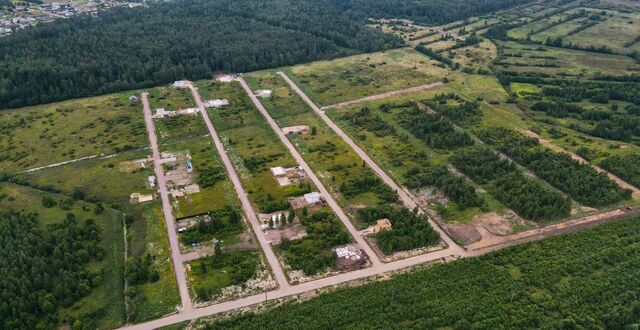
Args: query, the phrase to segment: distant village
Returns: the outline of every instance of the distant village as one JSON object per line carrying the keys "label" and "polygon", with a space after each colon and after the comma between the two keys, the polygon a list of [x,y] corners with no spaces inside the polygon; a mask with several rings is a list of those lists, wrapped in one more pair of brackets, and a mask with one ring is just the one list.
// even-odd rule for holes
{"label": "distant village", "polygon": [[40,23],[45,23],[50,22],[56,19],[65,18],[80,14],[94,14],[101,10],[119,7],[126,7],[131,8],[144,5],[144,3],[139,1],[134,2],[124,0],[120,1],[114,0],[87,0],[85,1],[51,2],[39,4],[37,3],[21,2],[17,4],[12,8],[0,8],[0,37],[9,35],[15,31],[27,27],[36,25]]}

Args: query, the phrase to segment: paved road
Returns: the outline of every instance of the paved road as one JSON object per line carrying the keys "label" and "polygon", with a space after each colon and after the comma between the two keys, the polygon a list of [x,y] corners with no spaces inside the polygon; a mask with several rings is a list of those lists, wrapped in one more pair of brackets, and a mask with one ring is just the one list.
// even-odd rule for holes
{"label": "paved road", "polygon": [[[400,198],[407,208],[411,210],[418,206],[414,199],[405,189],[401,187],[366,154],[363,150],[308,97],[287,75],[282,72],[277,72],[291,87],[325,122],[337,134],[351,147],[384,182],[390,187],[397,192]],[[429,223],[438,233],[442,239],[448,246],[454,249],[454,253],[464,255],[464,249],[455,243],[434,221],[429,218]],[[421,214],[425,212],[419,208]]]}
{"label": "paved road", "polygon": [[366,253],[369,257],[374,267],[381,264],[381,261],[357,230],[339,205],[323,184],[311,169],[301,155],[285,135],[255,95],[243,78],[239,78],[240,83],[250,97],[254,104],[270,125],[273,130],[288,149],[302,169],[304,170],[326,200],[328,204],[344,225],[358,244]]}
{"label": "paved road", "polygon": [[210,135],[221,158],[230,179],[240,200],[246,216],[249,221],[266,257],[280,288],[283,289],[290,287],[280,263],[278,259],[274,253],[261,228],[255,212],[241,183],[234,166],[229,157],[220,138],[211,122],[203,102],[196,88],[191,84],[189,87],[198,108],[209,131]]}
{"label": "paved road", "polygon": [[369,96],[354,100],[339,103],[321,107],[320,110],[327,110],[327,109],[343,107],[355,104],[387,98],[392,96],[404,94],[411,93],[419,91],[431,89],[443,86],[443,82],[436,82],[434,83],[417,86],[389,92]]}
{"label": "paved road", "polygon": [[174,218],[172,212],[172,208],[170,203],[166,186],[166,181],[161,163],[161,156],[158,147],[156,134],[148,99],[148,93],[142,93],[142,99],[145,122],[151,147],[158,187],[162,203],[163,211],[167,229],[176,279],[181,299],[182,307],[180,313],[188,313],[194,310],[187,285],[186,278],[178,241]]}

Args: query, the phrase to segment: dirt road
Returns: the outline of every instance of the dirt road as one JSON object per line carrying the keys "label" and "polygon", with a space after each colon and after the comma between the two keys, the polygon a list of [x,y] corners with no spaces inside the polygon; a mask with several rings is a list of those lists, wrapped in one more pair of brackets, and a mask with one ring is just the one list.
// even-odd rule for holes
{"label": "dirt road", "polygon": [[240,83],[250,97],[254,104],[270,125],[272,129],[277,135],[289,151],[300,166],[307,174],[312,181],[316,186],[321,194],[326,200],[328,204],[344,225],[358,244],[366,253],[369,257],[374,267],[380,265],[381,261],[357,230],[332,196],[308,165],[301,155],[289,140],[255,95],[244,79],[239,78]]}
{"label": "dirt road", "polygon": [[196,88],[191,84],[189,88],[206,125],[210,135],[221,158],[228,175],[232,183],[241,202],[245,215],[249,221],[270,266],[278,284],[281,289],[286,288],[290,286],[287,280],[281,265],[274,253],[265,237],[255,212],[242,185],[234,166],[229,157],[219,136],[211,122],[203,102]]}
{"label": "dirt road", "polygon": [[[403,269],[410,267],[435,261],[454,256],[478,256],[510,246],[523,243],[542,239],[560,234],[579,230],[606,222],[637,216],[640,211],[636,210],[630,211],[613,210],[602,214],[569,221],[526,232],[506,236],[500,239],[480,245],[471,245],[471,252],[466,252],[456,245],[450,244],[450,248],[388,263],[379,263],[372,267],[304,283],[298,285],[281,287],[275,290],[205,307],[180,311],[182,312],[144,323],[122,327],[122,329],[155,329],[173,324],[234,310],[272,300],[300,294],[311,291]],[[244,81],[241,82],[255,103],[257,100]],[[196,91],[193,95],[200,108],[202,102]],[[261,244],[267,255],[270,248]],[[260,111],[267,112],[258,101]],[[228,160],[223,148],[221,155]],[[214,140],[219,142],[219,138],[214,134]],[[213,129],[206,115],[209,128]],[[239,194],[247,201],[246,194]],[[314,173],[308,170],[309,175]],[[149,135],[155,137],[155,133]],[[444,234],[443,239],[448,237]],[[143,102],[147,100],[144,96]]]}
{"label": "dirt road", "polygon": [[[424,211],[419,208],[414,197],[409,194],[405,189],[401,187],[368,156],[363,150],[308,97],[287,75],[282,72],[277,72],[290,86],[314,111],[330,128],[344,140],[389,187],[397,192],[400,198],[406,207],[411,210],[417,207],[422,214]],[[450,247],[454,249],[452,253],[463,254],[464,250],[451,239],[434,221],[429,218],[429,223],[438,233],[443,241]]]}
{"label": "dirt road", "polygon": [[193,305],[189,294],[184,267],[182,261],[174,218],[172,212],[172,208],[170,203],[166,186],[166,181],[161,163],[161,158],[157,142],[157,138],[148,99],[148,93],[142,93],[142,99],[145,123],[147,130],[151,148],[158,188],[160,194],[165,221],[167,229],[176,279],[181,299],[182,307],[180,313],[189,313],[193,311]]}
{"label": "dirt road", "polygon": [[443,82],[434,82],[436,83],[427,84],[419,86],[393,91],[375,95],[373,95],[358,99],[321,107],[320,110],[327,110],[327,109],[343,107],[355,104],[371,101],[377,100],[393,96],[398,95],[416,92],[435,88],[443,86]]}

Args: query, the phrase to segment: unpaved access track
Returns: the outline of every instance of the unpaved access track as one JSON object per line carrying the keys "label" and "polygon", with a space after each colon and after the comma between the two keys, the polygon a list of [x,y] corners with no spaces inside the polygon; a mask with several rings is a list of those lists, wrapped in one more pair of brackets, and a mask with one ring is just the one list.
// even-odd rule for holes
{"label": "unpaved access track", "polygon": [[[401,187],[383,170],[367,155],[365,151],[361,148],[336,124],[284,73],[280,71],[276,73],[281,76],[289,85],[325,123],[358,154],[358,155],[376,174],[381,180],[397,193],[406,207],[411,210],[418,207],[419,213],[425,213],[419,207],[415,200],[415,197],[410,195],[408,191]],[[448,236],[433,220],[429,218],[429,223],[438,233],[444,242],[457,253],[462,253],[463,249]]]}
{"label": "unpaved access track", "polygon": [[[259,304],[268,301],[272,301],[350,282],[361,279],[377,276],[411,267],[436,261],[449,257],[457,257],[478,256],[510,246],[530,242],[565,233],[576,231],[603,223],[640,215],[640,209],[629,210],[617,209],[594,215],[551,225],[537,229],[504,236],[499,236],[491,241],[480,242],[469,245],[468,249],[464,249],[455,244],[449,244],[448,248],[388,263],[377,263],[371,267],[341,274],[292,286],[287,284],[271,291],[199,308],[182,309],[178,313],[144,323],[126,326],[121,329],[154,329],[182,322],[231,311]],[[221,156],[228,161],[227,165],[235,172],[228,158],[220,140],[217,135],[213,133],[214,142],[218,141],[215,146],[221,148]],[[202,106],[202,102],[196,90],[191,89],[198,106]],[[260,244],[266,254],[272,253],[269,245]],[[178,247],[172,244],[173,255],[179,255]],[[155,140],[155,132],[149,131],[151,140]],[[207,126],[215,132],[206,115]],[[247,201],[246,192],[238,195]],[[446,235],[441,234],[442,238],[452,242]],[[322,113],[314,104],[313,110]],[[439,227],[433,226],[438,232],[442,232]],[[254,93],[248,90],[250,97]],[[185,284],[184,279],[177,278]],[[307,102],[313,104],[307,97]],[[405,190],[398,189],[399,193]],[[174,256],[174,264],[177,262]],[[272,268],[275,266],[270,262]],[[157,146],[152,150],[157,150]]]}
{"label": "unpaved access track", "polygon": [[175,226],[175,220],[172,213],[172,207],[169,200],[166,184],[166,180],[161,162],[161,156],[158,147],[157,138],[148,99],[148,93],[142,93],[142,98],[144,117],[150,143],[159,193],[161,198],[164,217],[167,229],[175,275],[181,299],[182,308],[180,312],[185,313],[193,312],[193,306],[187,285],[186,277]]}
{"label": "unpaved access track", "polygon": [[[424,90],[427,90],[443,86],[443,82],[437,82],[403,89],[369,96],[354,100],[342,102],[335,104],[321,107],[320,109],[323,110],[334,108],[344,107],[365,102],[373,101],[386,98],[393,96],[416,92]],[[285,73],[279,72],[282,76]]]}
{"label": "unpaved access track", "polygon": [[255,212],[246,192],[242,186],[238,175],[233,164],[230,159],[219,136],[212,123],[199,93],[192,83],[189,88],[205,123],[219,155],[223,162],[225,168],[239,198],[246,216],[258,240],[280,288],[285,289],[290,286],[287,280],[282,267],[274,253],[261,228]]}

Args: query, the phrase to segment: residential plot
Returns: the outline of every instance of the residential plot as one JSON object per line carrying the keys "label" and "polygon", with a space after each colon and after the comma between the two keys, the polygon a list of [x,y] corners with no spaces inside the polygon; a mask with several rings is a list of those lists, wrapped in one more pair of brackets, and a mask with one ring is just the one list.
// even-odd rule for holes
{"label": "residential plot", "polygon": [[169,86],[157,87],[149,91],[149,100],[154,119],[154,123],[159,143],[163,144],[176,142],[206,135],[207,131],[199,115],[189,92],[187,88],[181,88],[171,85]]}
{"label": "residential plot", "polygon": [[326,105],[359,98],[366,96],[439,81],[446,72],[443,68],[436,66],[434,61],[411,49],[399,49],[383,52],[360,55],[329,61],[322,61],[309,64],[295,66],[290,69],[291,78],[297,81],[309,96],[321,105]]}
{"label": "residential plot", "polygon": [[[230,108],[222,107],[211,112],[214,123],[227,128],[220,131],[224,139],[237,140],[241,138],[247,139],[246,132],[250,131],[253,137],[243,143],[233,144],[227,147],[232,157],[261,156],[260,151],[273,152],[284,151],[257,165],[253,157],[242,161],[251,166],[242,168],[242,163],[236,163],[244,186],[249,193],[251,201],[257,205],[258,217],[265,235],[282,259],[290,281],[295,283],[326,275],[327,272],[337,271],[337,259],[333,249],[340,244],[347,244],[351,242],[350,236],[333,213],[325,205],[324,198],[320,195],[305,173],[297,165],[271,129],[254,106],[244,107],[240,104],[233,104],[247,97],[246,93],[239,94],[237,88],[241,87],[236,83],[200,82],[201,89],[207,89],[209,94],[228,99]],[[223,118],[237,115],[241,116],[235,127]],[[254,137],[259,137],[260,143],[254,144]],[[353,268],[340,269],[348,270]]]}
{"label": "residential plot", "polygon": [[145,145],[147,140],[139,105],[131,104],[128,98],[132,93],[125,93],[67,101],[0,112],[0,172],[16,172],[28,169],[94,155],[115,153]]}
{"label": "residential plot", "polygon": [[283,186],[279,185],[270,169],[274,167],[293,167],[297,165],[292,157],[281,143],[258,111],[251,103],[243,89],[237,82],[225,83],[214,81],[204,81],[196,83],[200,90],[206,90],[217,97],[229,100],[229,106],[209,109],[209,115],[225,143],[225,147],[238,172],[243,185],[247,191],[257,212],[268,213],[284,210],[290,207],[288,198],[302,195],[314,190],[313,185],[309,182]]}

